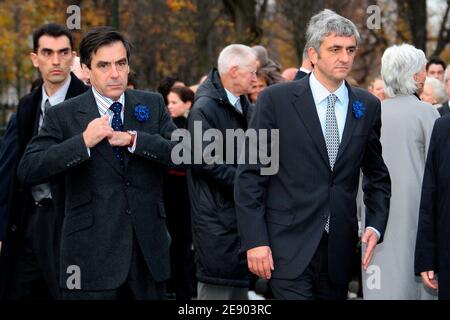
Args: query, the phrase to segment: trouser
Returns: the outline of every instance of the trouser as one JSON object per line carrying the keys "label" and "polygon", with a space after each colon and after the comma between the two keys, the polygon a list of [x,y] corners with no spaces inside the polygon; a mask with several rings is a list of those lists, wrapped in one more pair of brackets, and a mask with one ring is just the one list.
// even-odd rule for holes
{"label": "trouser", "polygon": [[200,300],[248,300],[248,288],[235,287],[209,284],[202,282],[198,282],[197,292],[198,290],[197,299]]}
{"label": "trouser", "polygon": [[328,273],[328,235],[325,231],[318,247],[311,261],[303,273],[297,279],[270,279],[270,285],[275,299],[292,300],[345,300],[348,292],[348,285],[336,285],[331,282]]}
{"label": "trouser", "polygon": [[135,239],[134,239],[129,273],[124,283],[118,288],[111,290],[100,290],[96,291],[78,290],[74,290],[62,289],[62,295],[64,300],[166,300],[167,298],[164,282],[155,282],[145,261],[139,245]]}
{"label": "trouser", "polygon": [[6,298],[14,300],[23,299],[60,299],[60,292],[58,282],[58,262],[59,242],[57,228],[56,215],[52,202],[49,200],[42,205],[34,207],[24,221],[24,234],[21,242],[19,245],[15,261],[11,270],[11,279],[6,294]]}

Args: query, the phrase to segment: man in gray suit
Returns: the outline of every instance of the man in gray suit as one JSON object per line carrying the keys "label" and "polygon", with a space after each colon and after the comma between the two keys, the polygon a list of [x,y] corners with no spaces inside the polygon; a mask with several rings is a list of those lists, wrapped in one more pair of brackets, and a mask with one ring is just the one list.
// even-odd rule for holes
{"label": "man in gray suit", "polygon": [[169,277],[169,252],[170,238],[166,229],[164,207],[162,201],[162,165],[169,164],[171,151],[174,144],[168,140],[175,127],[165,109],[162,97],[156,94],[126,89],[129,70],[130,45],[123,35],[109,27],[101,27],[89,31],[80,44],[80,54],[82,66],[89,76],[93,88],[84,94],[60,104],[49,110],[40,133],[28,146],[19,166],[18,176],[26,184],[36,184],[55,176],[63,176],[65,183],[65,206],[61,242],[60,284],[64,299],[165,299],[164,281]]}

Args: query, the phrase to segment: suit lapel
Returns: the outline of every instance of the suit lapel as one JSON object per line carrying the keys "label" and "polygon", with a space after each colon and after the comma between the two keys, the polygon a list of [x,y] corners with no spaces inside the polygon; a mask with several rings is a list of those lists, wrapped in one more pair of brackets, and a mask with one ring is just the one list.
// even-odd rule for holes
{"label": "suit lapel", "polygon": [[296,111],[299,115],[304,125],[308,131],[317,148],[323,159],[331,170],[325,141],[323,133],[317,111],[312,94],[309,84],[309,76],[298,81],[299,89],[294,92],[293,106]]}
{"label": "suit lapel", "polygon": [[[79,124],[84,131],[89,123],[93,120],[100,117],[96,102],[93,94],[92,90],[88,90],[83,96],[84,99],[79,104],[76,117]],[[91,149],[91,153],[94,152],[98,152],[105,160],[109,165],[121,175],[123,175],[123,170],[115,158],[112,148],[107,139],[103,139],[100,143],[98,143],[95,147]]]}
{"label": "suit lapel", "polygon": [[350,86],[346,82],[347,90],[348,88],[349,101],[344,130],[342,140],[337,154],[335,163],[337,163],[339,159],[342,155],[349,142],[350,141],[354,130],[358,120],[355,117],[353,113],[353,104],[357,99],[353,91]]}

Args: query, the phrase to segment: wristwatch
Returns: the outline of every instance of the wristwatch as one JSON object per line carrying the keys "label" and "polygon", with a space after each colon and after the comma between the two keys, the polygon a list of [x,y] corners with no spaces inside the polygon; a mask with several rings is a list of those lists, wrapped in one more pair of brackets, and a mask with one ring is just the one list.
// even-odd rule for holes
{"label": "wristwatch", "polygon": [[127,132],[130,136],[131,140],[130,138],[130,144],[129,142],[128,148],[132,148],[134,145],[136,137],[136,132],[134,131],[127,131]]}

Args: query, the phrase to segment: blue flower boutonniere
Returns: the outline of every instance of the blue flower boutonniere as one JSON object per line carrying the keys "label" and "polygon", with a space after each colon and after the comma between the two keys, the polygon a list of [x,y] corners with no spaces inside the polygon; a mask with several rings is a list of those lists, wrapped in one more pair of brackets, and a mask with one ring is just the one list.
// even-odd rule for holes
{"label": "blue flower boutonniere", "polygon": [[149,109],[146,105],[141,104],[137,104],[139,105],[136,105],[134,113],[136,119],[140,122],[145,122],[150,118]]}
{"label": "blue flower boutonniere", "polygon": [[352,108],[353,112],[356,119],[359,119],[363,117],[365,112],[365,107],[361,101],[359,100],[357,100],[353,103]]}

